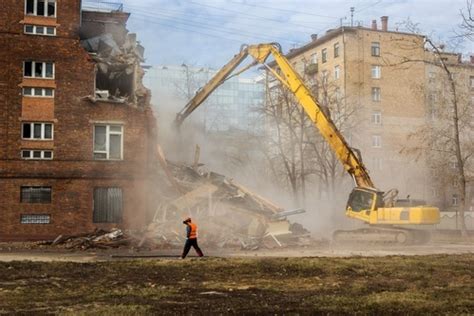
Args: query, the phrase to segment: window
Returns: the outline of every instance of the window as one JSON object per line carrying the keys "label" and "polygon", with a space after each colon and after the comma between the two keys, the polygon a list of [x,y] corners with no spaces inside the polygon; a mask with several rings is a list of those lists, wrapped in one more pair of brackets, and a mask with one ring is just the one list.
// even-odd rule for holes
{"label": "window", "polygon": [[49,150],[22,150],[21,153],[21,158],[27,160],[52,160],[53,158],[53,151]]}
{"label": "window", "polygon": [[21,189],[21,202],[24,203],[51,203],[52,189],[51,187],[35,186],[22,186]]}
{"label": "window", "polygon": [[44,214],[22,214],[20,220],[21,224],[50,224],[50,215]]}
{"label": "window", "polygon": [[46,78],[53,79],[54,77],[54,63],[50,62],[41,62],[29,61],[25,61],[24,64],[24,77],[31,78]]}
{"label": "window", "polygon": [[340,69],[339,65],[336,65],[334,68],[334,79],[336,80],[340,78]]}
{"label": "window", "polygon": [[315,53],[311,55],[311,60],[309,61],[313,64],[317,64],[318,60],[317,57],[317,53]]}
{"label": "window", "polygon": [[328,82],[328,71],[324,70],[321,74],[322,84],[327,84]]}
{"label": "window", "polygon": [[56,35],[56,29],[55,27],[43,26],[29,25],[25,25],[24,28],[24,33],[27,34],[41,35],[54,36]]}
{"label": "window", "polygon": [[28,87],[24,87],[23,90],[23,96],[32,97],[38,97],[53,98],[54,96],[54,89],[50,88],[38,88]]}
{"label": "window", "polygon": [[373,87],[372,90],[372,101],[377,102],[379,102],[381,99],[381,89],[378,87]]}
{"label": "window", "polygon": [[381,125],[381,112],[379,111],[374,111],[372,114],[371,119],[372,123],[377,125]]}
{"label": "window", "polygon": [[327,59],[327,50],[326,48],[322,50],[322,54],[321,59],[322,57],[322,63],[326,63]]}
{"label": "window", "polygon": [[123,155],[123,127],[120,125],[94,125],[94,159],[115,160],[121,160]]}
{"label": "window", "polygon": [[459,187],[459,183],[458,179],[454,179],[453,178],[452,183],[453,188],[457,188]]}
{"label": "window", "polygon": [[381,77],[381,66],[375,65],[372,66],[371,76],[372,74],[372,79],[380,79]]}
{"label": "window", "polygon": [[94,223],[120,223],[122,220],[122,188],[115,188],[94,188],[93,207],[93,219]]}
{"label": "window", "polygon": [[378,42],[372,42],[371,45],[371,55],[376,57],[380,56],[380,43]]}
{"label": "window", "polygon": [[51,17],[56,17],[56,0],[26,0],[25,5],[25,14],[29,15],[33,15]]}
{"label": "window", "polygon": [[373,135],[372,138],[372,147],[377,148],[381,148],[381,136],[379,135]]}
{"label": "window", "polygon": [[457,206],[458,204],[458,196],[457,194],[453,194],[452,197],[452,204],[453,206]]}
{"label": "window", "polygon": [[334,55],[335,59],[337,57],[339,57],[339,44],[338,42],[334,44]]}
{"label": "window", "polygon": [[473,88],[474,88],[474,76],[470,76],[470,87]]}
{"label": "window", "polygon": [[34,123],[28,122],[26,123],[22,123],[22,139],[41,140],[52,140],[53,138],[53,124],[51,123]]}
{"label": "window", "polygon": [[378,157],[373,157],[372,160],[372,166],[373,170],[380,170],[384,169],[382,167],[382,158]]}

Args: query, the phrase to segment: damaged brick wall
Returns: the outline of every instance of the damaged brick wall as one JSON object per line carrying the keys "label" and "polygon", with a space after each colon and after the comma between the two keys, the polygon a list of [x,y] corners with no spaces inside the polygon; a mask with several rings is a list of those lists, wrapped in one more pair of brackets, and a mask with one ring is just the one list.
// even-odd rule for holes
{"label": "damaged brick wall", "polygon": [[[108,100],[96,100],[92,102],[88,96],[94,95],[96,62],[81,45],[79,34],[81,17],[79,0],[57,0],[57,18],[26,16],[24,0],[5,0],[4,9],[0,14],[0,67],[0,160],[0,240],[30,240],[52,238],[60,234],[75,234],[91,230],[97,227],[131,227],[143,224],[155,206],[153,190],[156,186],[156,167],[154,159],[154,151],[156,139],[156,123],[150,107],[148,91],[143,92],[144,97],[133,103],[115,103]],[[94,160],[93,150],[94,126],[98,122],[114,122],[123,126],[123,160],[105,161]],[[93,224],[93,193],[95,187],[121,187],[123,192],[123,219],[121,223]],[[21,123],[35,121],[54,123],[54,140],[22,140]],[[55,73],[54,80],[41,79],[37,81],[23,77],[23,62],[29,60],[54,63]],[[20,199],[20,186],[52,186],[52,202],[43,204],[22,203]],[[22,85],[52,86],[55,90],[54,99],[47,101],[43,98],[35,97],[26,98],[22,94]],[[46,149],[54,152],[53,160],[23,160],[20,151],[26,149]],[[24,35],[24,23],[31,25],[48,25],[56,27],[56,36]],[[21,214],[50,214],[50,224],[20,224]]]}

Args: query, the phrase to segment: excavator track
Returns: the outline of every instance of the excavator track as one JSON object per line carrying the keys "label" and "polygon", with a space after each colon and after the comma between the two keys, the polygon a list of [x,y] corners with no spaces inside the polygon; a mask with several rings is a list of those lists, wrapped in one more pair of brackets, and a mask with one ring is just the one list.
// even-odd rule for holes
{"label": "excavator track", "polygon": [[388,244],[401,245],[424,244],[430,240],[430,232],[425,230],[410,229],[398,227],[369,227],[353,230],[338,230],[333,233],[333,241],[337,243],[364,244]]}

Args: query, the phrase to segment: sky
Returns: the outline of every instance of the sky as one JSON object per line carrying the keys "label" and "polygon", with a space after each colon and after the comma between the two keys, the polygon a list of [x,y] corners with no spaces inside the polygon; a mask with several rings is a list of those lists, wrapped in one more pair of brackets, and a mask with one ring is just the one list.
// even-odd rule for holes
{"label": "sky", "polygon": [[353,22],[368,27],[373,19],[377,20],[380,28],[380,16],[389,15],[389,29],[394,30],[398,27],[400,22],[409,19],[418,24],[418,28],[437,42],[451,45],[456,51],[468,54],[474,51],[474,44],[466,40],[460,43],[456,38],[456,32],[462,20],[460,10],[466,10],[466,0],[398,0],[354,0],[350,1],[332,0],[164,0],[107,0],[111,2],[123,2],[125,11],[132,13],[127,26],[129,30],[138,34],[138,38],[146,48],[146,64],[151,65],[179,65],[184,64],[219,68],[238,52],[242,44],[269,42],[279,42],[285,51],[309,42],[311,33],[322,35],[329,29],[343,25],[349,25],[351,20],[350,8],[355,7]]}

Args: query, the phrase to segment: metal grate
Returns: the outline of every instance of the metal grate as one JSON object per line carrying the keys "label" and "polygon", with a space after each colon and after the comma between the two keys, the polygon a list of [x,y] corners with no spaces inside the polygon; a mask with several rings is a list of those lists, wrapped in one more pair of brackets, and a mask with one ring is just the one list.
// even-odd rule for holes
{"label": "metal grate", "polygon": [[95,188],[94,193],[94,202],[93,221],[96,223],[120,223],[122,220],[122,188]]}
{"label": "metal grate", "polygon": [[21,187],[21,202],[24,203],[51,203],[52,189],[51,187],[29,186],[27,187]]}
{"label": "metal grate", "polygon": [[49,224],[50,222],[50,215],[46,214],[24,214],[22,215],[21,216],[21,224]]}

